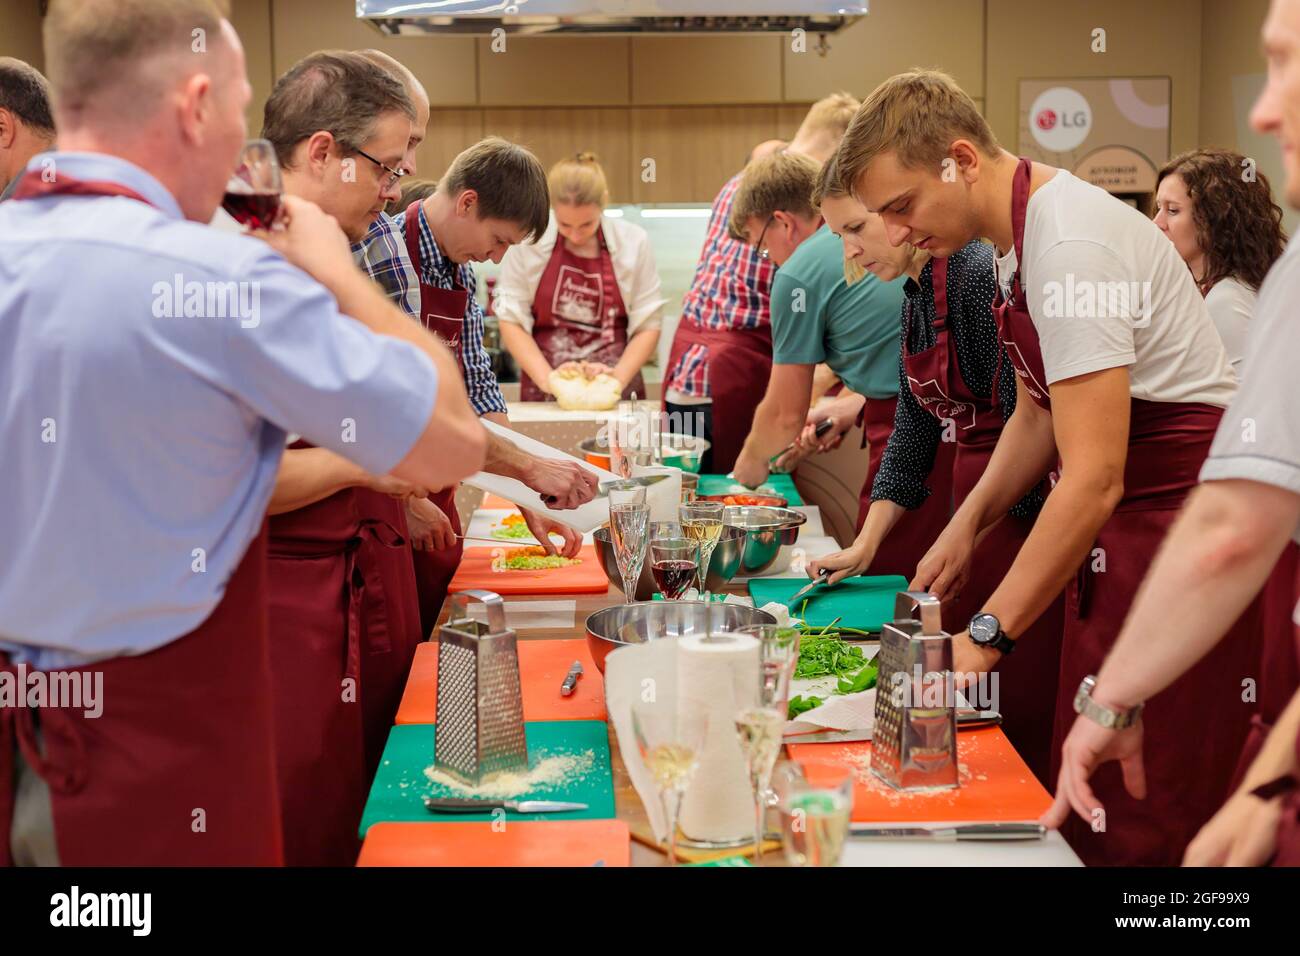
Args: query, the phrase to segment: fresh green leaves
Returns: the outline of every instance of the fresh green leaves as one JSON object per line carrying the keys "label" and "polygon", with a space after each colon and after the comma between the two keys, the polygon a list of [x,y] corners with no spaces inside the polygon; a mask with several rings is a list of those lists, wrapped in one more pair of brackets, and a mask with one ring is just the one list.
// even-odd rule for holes
{"label": "fresh green leaves", "polygon": [[788,708],[788,719],[794,719],[801,714],[820,706],[824,703],[824,699],[814,696],[805,698],[801,695],[793,698],[789,701]]}
{"label": "fresh green leaves", "polygon": [[856,672],[863,667],[865,660],[861,647],[848,644],[837,636],[826,636],[806,632],[800,642],[799,657],[794,674],[796,678],[811,678],[834,675],[841,676]]}
{"label": "fresh green leaves", "polygon": [[875,659],[864,666],[857,672],[849,677],[843,677],[838,681],[836,692],[840,694],[852,694],[867,690],[876,685],[878,674],[878,664]]}

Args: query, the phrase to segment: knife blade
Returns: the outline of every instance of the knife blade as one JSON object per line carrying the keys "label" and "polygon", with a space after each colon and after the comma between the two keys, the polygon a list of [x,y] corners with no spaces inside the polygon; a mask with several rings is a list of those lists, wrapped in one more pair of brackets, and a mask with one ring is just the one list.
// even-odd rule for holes
{"label": "knife blade", "polygon": [[803,587],[798,590],[786,603],[787,608],[792,608],[795,603],[802,597],[810,592],[820,585],[825,583],[832,572],[830,569],[823,568],[816,577]]}
{"label": "knife blade", "polygon": [[854,839],[929,840],[939,842],[971,841],[976,842],[1024,842],[1046,839],[1046,828],[1039,823],[1011,822],[960,824],[946,827],[888,826],[883,827],[854,823],[850,824],[849,836]]}
{"label": "knife blade", "polygon": [[[815,437],[820,438],[826,434],[834,425],[834,420],[827,418],[822,420],[815,426],[814,433]],[[791,443],[779,452],[769,458],[769,464],[774,464],[782,457],[794,449],[798,443],[797,438],[796,441]]]}
{"label": "knife blade", "polygon": [[[867,730],[833,730],[783,735],[783,744],[822,743],[848,743],[872,740],[872,730]],[[999,711],[969,711],[958,713],[956,720],[958,732],[998,724],[1002,721]]]}
{"label": "knife blade", "polygon": [[434,813],[474,813],[487,812],[498,809],[522,813],[574,812],[588,809],[588,805],[584,803],[536,800],[485,800],[465,798],[438,798],[426,797],[424,801],[427,810]]}
{"label": "knife blade", "polygon": [[598,486],[598,491],[596,497],[607,497],[610,490],[637,486],[648,487],[668,479],[670,475],[656,474],[601,482]]}
{"label": "knife blade", "polygon": [[561,685],[561,696],[570,696],[575,689],[578,678],[584,673],[581,661],[575,659]]}

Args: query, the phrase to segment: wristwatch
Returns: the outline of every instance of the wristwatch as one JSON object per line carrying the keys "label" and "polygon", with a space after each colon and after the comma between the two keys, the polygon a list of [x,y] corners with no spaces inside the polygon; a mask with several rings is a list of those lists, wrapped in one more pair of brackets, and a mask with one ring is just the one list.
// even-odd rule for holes
{"label": "wristwatch", "polygon": [[1092,696],[1096,683],[1096,675],[1089,675],[1083,679],[1076,693],[1074,701],[1074,709],[1076,713],[1084,715],[1105,729],[1114,730],[1122,730],[1134,724],[1140,716],[1144,705],[1140,704],[1128,711],[1121,711],[1110,708],[1095,701]]}
{"label": "wristwatch", "polygon": [[997,617],[990,613],[982,612],[974,615],[968,626],[968,632],[971,639],[977,646],[993,648],[1004,654],[1009,654],[1015,649],[1016,643],[1009,638],[1003,630]]}

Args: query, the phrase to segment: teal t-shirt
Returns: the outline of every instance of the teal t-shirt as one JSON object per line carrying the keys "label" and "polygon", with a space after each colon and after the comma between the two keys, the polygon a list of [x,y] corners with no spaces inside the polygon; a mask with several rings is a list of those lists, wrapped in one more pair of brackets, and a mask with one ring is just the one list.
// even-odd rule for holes
{"label": "teal t-shirt", "polygon": [[906,277],[884,283],[869,273],[851,286],[845,280],[842,242],[824,224],[814,235],[805,240],[776,272],[771,290],[770,309],[775,364],[814,364],[825,362],[849,388],[872,399],[897,396],[899,387],[898,365],[901,336],[901,313]]}

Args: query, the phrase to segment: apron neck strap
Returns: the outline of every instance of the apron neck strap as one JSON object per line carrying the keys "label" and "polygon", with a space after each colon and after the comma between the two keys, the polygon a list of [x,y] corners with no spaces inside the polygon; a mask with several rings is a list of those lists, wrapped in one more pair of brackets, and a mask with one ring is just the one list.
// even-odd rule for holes
{"label": "apron neck strap", "polygon": [[133,189],[115,182],[92,180],[80,180],[62,173],[51,181],[45,179],[40,171],[29,170],[22,175],[11,199],[19,200],[58,195],[94,196],[119,196],[135,200],[151,206],[154,204]]}
{"label": "apron neck strap", "polygon": [[1023,247],[1027,205],[1029,196],[1032,170],[1032,161],[1027,158],[1020,158],[1013,179],[1012,208],[1013,242],[1017,257],[1017,272],[1023,271]]}

